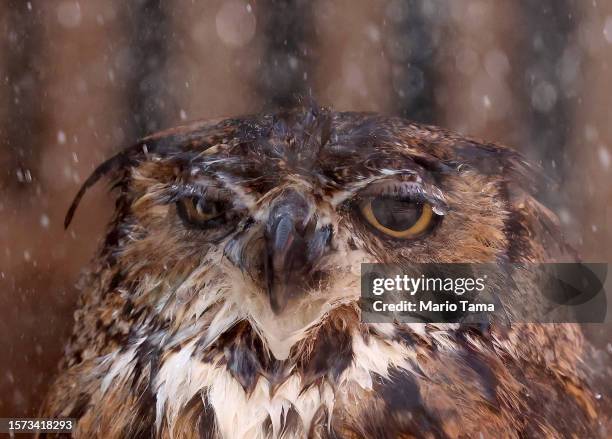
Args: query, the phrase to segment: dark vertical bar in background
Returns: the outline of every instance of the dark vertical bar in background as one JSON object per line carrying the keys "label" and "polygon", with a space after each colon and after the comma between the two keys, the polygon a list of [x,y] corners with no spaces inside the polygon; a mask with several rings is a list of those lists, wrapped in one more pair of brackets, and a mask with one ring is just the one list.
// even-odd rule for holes
{"label": "dark vertical bar in background", "polygon": [[172,37],[172,31],[168,11],[168,2],[157,0],[137,0],[126,3],[123,11],[126,29],[127,40],[127,49],[120,60],[125,80],[125,90],[127,98],[128,116],[126,130],[126,139],[128,143],[138,138],[164,128],[167,122],[170,112],[176,113],[176,104],[168,93],[166,70],[166,65],[168,58],[168,39]]}
{"label": "dark vertical bar in background", "polygon": [[392,108],[399,115],[418,122],[429,123],[435,123],[437,119],[434,96],[436,77],[435,59],[438,48],[436,44],[438,27],[435,22],[436,14],[445,13],[440,7],[439,2],[429,2],[422,0],[390,0],[386,8],[386,18],[389,29],[387,33],[386,49],[391,66],[391,76],[392,80],[391,89]]}
{"label": "dark vertical bar in background", "polygon": [[570,44],[576,21],[574,4],[571,0],[541,0],[520,2],[522,21],[525,26],[524,32],[522,69],[517,74],[516,78],[520,83],[518,89],[523,90],[522,105],[526,112],[528,144],[531,158],[541,162],[548,175],[556,179],[561,179],[568,161],[567,152],[574,117],[573,113],[576,102],[575,88],[579,79],[577,71],[579,60],[577,51],[572,52]]}
{"label": "dark vertical bar in background", "polygon": [[259,79],[256,85],[265,107],[272,109],[288,107],[295,105],[299,98],[310,94],[310,79],[312,71],[312,45],[309,40],[314,33],[312,11],[312,2],[307,0],[265,0],[257,2],[257,21],[263,25],[263,55],[259,71]]}
{"label": "dark vertical bar in background", "polygon": [[2,56],[4,65],[0,69],[0,79],[3,89],[0,95],[5,99],[1,104],[5,115],[0,122],[0,143],[2,150],[1,187],[11,189],[16,184],[25,188],[30,181],[41,151],[40,134],[44,127],[44,114],[43,109],[45,97],[44,78],[44,70],[40,67],[46,63],[42,47],[42,21],[39,16],[40,8],[33,12],[25,1],[11,0],[3,9],[7,15],[3,21],[4,25],[1,31],[4,42],[5,52]]}

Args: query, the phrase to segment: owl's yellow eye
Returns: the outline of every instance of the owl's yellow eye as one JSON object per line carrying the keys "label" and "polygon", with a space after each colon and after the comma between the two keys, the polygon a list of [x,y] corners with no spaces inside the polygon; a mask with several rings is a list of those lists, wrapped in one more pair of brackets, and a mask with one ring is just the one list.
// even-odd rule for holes
{"label": "owl's yellow eye", "polygon": [[360,206],[360,211],[369,224],[379,231],[387,235],[397,239],[408,239],[415,238],[421,235],[429,229],[434,219],[434,214],[431,205],[427,203],[418,203],[411,201],[386,197],[380,197],[364,201]]}
{"label": "owl's yellow eye", "polygon": [[187,197],[180,199],[177,203],[177,207],[179,214],[183,220],[191,225],[202,227],[206,227],[212,225],[218,220],[222,218],[227,209],[225,203],[218,201],[213,201],[198,197]]}

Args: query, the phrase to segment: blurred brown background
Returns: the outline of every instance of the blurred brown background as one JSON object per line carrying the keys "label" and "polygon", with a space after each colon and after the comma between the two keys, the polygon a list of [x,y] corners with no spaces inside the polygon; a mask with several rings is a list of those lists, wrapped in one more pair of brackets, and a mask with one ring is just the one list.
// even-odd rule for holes
{"label": "blurred brown background", "polygon": [[[68,231],[62,230],[63,216],[77,188],[100,161],[147,133],[195,119],[258,111],[293,102],[296,93],[314,95],[320,103],[342,110],[372,110],[398,114],[513,146],[538,163],[562,186],[546,198],[559,215],[570,239],[588,261],[611,261],[612,230],[609,226],[612,186],[612,2],[558,0],[495,2],[480,0],[198,0],[32,0],[0,0],[0,354],[0,417],[33,415],[53,373],[72,323],[78,273],[91,257],[113,206],[102,184],[88,194]],[[592,328],[609,362],[612,355],[609,327]]]}

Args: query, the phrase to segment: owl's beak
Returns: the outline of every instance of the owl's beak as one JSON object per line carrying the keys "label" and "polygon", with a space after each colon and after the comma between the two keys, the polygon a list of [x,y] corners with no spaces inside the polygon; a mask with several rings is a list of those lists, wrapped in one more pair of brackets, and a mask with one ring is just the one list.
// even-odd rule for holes
{"label": "owl's beak", "polygon": [[275,314],[280,314],[292,300],[297,298],[304,294],[312,283],[311,275],[317,262],[329,247],[332,235],[332,227],[328,225],[318,228],[316,216],[312,214],[307,201],[298,191],[290,190],[284,192],[273,204],[264,232],[266,253],[264,257],[264,273],[267,292],[271,308]]}
{"label": "owl's beak", "polygon": [[295,219],[291,213],[287,213],[278,217],[267,231],[266,236],[267,257],[265,263],[265,270],[267,289],[271,308],[277,314],[281,313],[286,307],[291,298],[297,296],[306,264],[307,242],[303,235],[296,230]]}

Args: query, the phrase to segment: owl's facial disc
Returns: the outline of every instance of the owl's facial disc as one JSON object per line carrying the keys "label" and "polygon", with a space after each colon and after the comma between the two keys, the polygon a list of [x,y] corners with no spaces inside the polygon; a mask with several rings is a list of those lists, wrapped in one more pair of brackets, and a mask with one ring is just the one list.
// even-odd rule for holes
{"label": "owl's facial disc", "polygon": [[[208,181],[203,186],[186,186],[177,195],[176,210],[184,225],[196,233],[201,233],[204,241],[223,247],[223,254],[231,263],[252,280],[275,314],[279,314],[314,291],[325,291],[330,272],[330,250],[335,227],[343,228],[344,236],[363,232],[362,243],[372,236],[384,247],[395,248],[412,245],[413,241],[426,240],[432,230],[438,225],[446,207],[440,195],[413,175],[397,175],[377,179],[358,189],[336,208],[328,201],[333,198],[333,192],[321,199],[321,190],[303,181],[296,180],[287,187],[278,186],[256,197],[235,192],[221,184]],[[338,261],[332,264],[337,269],[344,261]]]}

